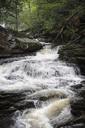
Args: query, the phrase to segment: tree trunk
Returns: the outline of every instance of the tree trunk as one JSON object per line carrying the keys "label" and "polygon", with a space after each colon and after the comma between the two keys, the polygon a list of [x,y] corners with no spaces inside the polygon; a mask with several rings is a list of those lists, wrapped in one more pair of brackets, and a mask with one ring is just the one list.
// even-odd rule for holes
{"label": "tree trunk", "polygon": [[15,24],[16,28],[15,26],[16,30],[17,32],[18,30],[18,24],[19,26],[18,19],[18,14],[19,16],[18,9],[18,0],[16,0],[16,26]]}

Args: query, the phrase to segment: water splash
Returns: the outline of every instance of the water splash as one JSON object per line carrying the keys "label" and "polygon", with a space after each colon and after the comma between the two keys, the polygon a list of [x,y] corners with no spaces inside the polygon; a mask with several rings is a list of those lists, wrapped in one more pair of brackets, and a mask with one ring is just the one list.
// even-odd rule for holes
{"label": "water splash", "polygon": [[[52,48],[51,49],[51,45],[46,45],[42,50],[36,53],[36,55],[21,57],[23,58],[18,58],[17,60],[2,64],[1,66],[0,64],[0,91],[10,92],[14,93],[15,92],[27,90],[33,90],[33,95],[32,93],[29,97],[27,92],[26,97],[28,98],[34,95],[38,92],[39,92],[44,95],[42,96],[48,95],[42,92],[48,89],[48,93],[50,91],[59,89],[62,92],[68,97],[72,95],[73,95],[73,92],[70,90],[70,86],[75,84],[79,84],[82,80],[82,79],[78,73],[76,73],[75,68],[74,66],[67,65],[67,64],[63,62],[58,59],[59,56],[58,51],[60,47]],[[37,115],[39,120],[35,122],[37,123],[36,125],[32,117],[31,118],[30,120],[29,116],[29,112],[27,115],[24,111],[24,113],[20,115],[17,115],[17,119],[15,116],[15,126],[12,126],[12,128],[53,128],[53,127],[51,124],[51,120],[45,115],[43,113],[48,110],[47,105],[54,101],[51,98],[50,102],[48,101],[42,104],[42,110],[39,114],[39,108],[37,108],[33,111],[37,111],[35,110],[38,109],[38,113],[34,115]],[[62,118],[62,115],[65,115],[63,114],[62,113],[60,117],[56,119],[57,124],[58,123],[58,119]],[[36,100],[38,100],[37,97],[36,95]],[[26,102],[27,102],[27,100],[26,98]],[[66,112],[69,113],[69,111]],[[55,118],[51,119],[54,120],[54,119]]]}
{"label": "water splash", "polygon": [[23,90],[31,88],[39,89],[44,87],[46,88],[50,88],[66,86],[79,83],[81,80],[81,78],[80,77],[76,75],[74,68],[75,67],[69,66],[68,66],[64,63],[58,60],[58,53],[59,47],[53,49],[49,48],[52,46],[48,45],[44,47],[44,49],[37,53],[36,56],[28,56],[23,58],[16,61],[15,61],[1,65],[0,66],[0,90],[11,91],[22,90],[23,88]]}

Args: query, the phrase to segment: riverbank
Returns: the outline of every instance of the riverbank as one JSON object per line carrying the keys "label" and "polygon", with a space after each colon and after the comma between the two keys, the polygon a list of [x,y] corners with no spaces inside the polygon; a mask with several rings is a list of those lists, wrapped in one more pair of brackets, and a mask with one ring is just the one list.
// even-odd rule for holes
{"label": "riverbank", "polygon": [[68,63],[73,63],[77,65],[80,69],[82,75],[85,75],[85,45],[83,44],[75,44],[69,43],[63,46],[62,47],[59,51],[59,56],[60,54],[59,58],[62,60],[67,62]]}
{"label": "riverbank", "polygon": [[29,38],[31,37],[26,37],[23,33],[22,36],[20,32],[20,35],[17,31],[17,34],[15,31],[15,33],[0,26],[0,58],[10,57],[15,56],[22,54],[23,56],[23,54],[27,54],[38,51],[39,50],[42,48],[43,48],[43,44],[41,44],[38,40],[34,39]]}

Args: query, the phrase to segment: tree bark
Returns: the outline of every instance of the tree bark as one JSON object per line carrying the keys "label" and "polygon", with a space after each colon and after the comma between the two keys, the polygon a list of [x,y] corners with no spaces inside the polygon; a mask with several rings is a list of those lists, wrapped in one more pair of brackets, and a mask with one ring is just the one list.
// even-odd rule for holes
{"label": "tree bark", "polygon": [[18,0],[16,0],[16,31],[18,31],[18,24],[19,26],[18,19]]}

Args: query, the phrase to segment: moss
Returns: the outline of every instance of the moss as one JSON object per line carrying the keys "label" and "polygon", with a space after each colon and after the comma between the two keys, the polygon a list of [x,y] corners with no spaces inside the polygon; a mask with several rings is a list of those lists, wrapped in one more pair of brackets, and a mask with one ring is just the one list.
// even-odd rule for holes
{"label": "moss", "polygon": [[[43,46],[40,42],[34,39],[30,39],[26,37],[23,38],[14,36],[8,32],[4,32],[6,31],[3,27],[1,27],[0,32],[0,58],[3,57],[1,58],[5,57],[9,57],[13,55],[22,54],[26,54],[32,52],[36,52],[36,51],[41,49]],[[2,29],[3,31],[3,32],[1,31]],[[12,38],[9,38],[10,37]]]}
{"label": "moss", "polygon": [[16,41],[17,43],[16,48],[18,48],[22,50],[22,51],[27,53],[28,52],[34,52],[42,48],[43,47],[42,44],[37,41],[33,39],[25,38],[17,38]]}

